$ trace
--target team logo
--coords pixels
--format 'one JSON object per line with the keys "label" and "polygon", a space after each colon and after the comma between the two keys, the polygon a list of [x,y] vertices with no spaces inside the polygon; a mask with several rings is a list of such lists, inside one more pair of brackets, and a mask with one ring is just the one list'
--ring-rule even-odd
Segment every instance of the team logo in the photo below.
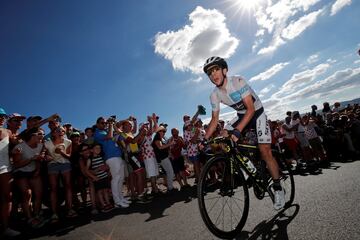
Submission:
{"label": "team logo", "polygon": [[259,130],[258,133],[258,137],[261,137],[263,134],[261,130]]}

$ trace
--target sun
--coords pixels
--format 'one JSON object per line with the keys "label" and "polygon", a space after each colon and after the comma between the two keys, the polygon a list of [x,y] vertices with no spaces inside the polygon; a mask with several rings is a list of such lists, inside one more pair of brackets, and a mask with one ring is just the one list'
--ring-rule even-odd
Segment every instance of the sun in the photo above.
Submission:
{"label": "sun", "polygon": [[262,4],[264,0],[227,0],[227,2],[229,2],[231,6],[235,10],[243,12],[252,12],[256,11],[258,7]]}

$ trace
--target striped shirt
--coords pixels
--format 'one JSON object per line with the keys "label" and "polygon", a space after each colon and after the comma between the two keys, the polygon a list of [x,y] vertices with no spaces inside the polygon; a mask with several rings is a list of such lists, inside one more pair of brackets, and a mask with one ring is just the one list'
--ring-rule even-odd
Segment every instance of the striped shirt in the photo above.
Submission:
{"label": "striped shirt", "polygon": [[93,171],[94,171],[95,174],[99,179],[103,179],[108,177],[108,175],[107,171],[106,171],[99,169],[100,167],[105,166],[105,162],[103,158],[100,155],[99,157],[91,158],[89,160],[89,169]]}

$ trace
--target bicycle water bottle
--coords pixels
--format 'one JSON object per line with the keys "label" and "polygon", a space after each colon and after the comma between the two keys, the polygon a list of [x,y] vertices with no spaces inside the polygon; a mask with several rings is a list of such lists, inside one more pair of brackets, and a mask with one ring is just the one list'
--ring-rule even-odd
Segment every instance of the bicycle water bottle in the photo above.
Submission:
{"label": "bicycle water bottle", "polygon": [[242,160],[244,163],[248,171],[253,175],[255,174],[257,170],[253,163],[252,163],[248,157],[244,156],[243,156]]}

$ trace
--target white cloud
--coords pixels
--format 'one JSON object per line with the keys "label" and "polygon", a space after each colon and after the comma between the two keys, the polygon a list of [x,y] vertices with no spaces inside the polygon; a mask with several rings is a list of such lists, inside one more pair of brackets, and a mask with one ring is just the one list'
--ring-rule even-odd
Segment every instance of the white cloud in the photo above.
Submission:
{"label": "white cloud", "polygon": [[330,15],[332,16],[339,12],[341,9],[347,5],[350,5],[352,1],[350,0],[338,0],[332,5],[331,9],[331,13]]}
{"label": "white cloud", "polygon": [[356,60],[355,62],[354,60],[354,64],[360,64],[360,60]]}
{"label": "white cloud", "polygon": [[279,63],[274,65],[268,69],[261,73],[251,78],[250,79],[249,81],[265,80],[269,79],[284,68],[285,66],[289,64],[289,62],[285,62],[283,63]]}
{"label": "white cloud", "polygon": [[307,60],[306,59],[307,63],[312,64],[318,61],[319,59],[319,55],[318,54],[315,54],[311,55]]}
{"label": "white cloud", "polygon": [[320,14],[324,12],[325,8],[304,15],[308,10],[321,0],[308,0],[296,1],[288,0],[270,1],[262,1],[262,6],[258,7],[255,13],[256,21],[259,27],[256,34],[257,38],[253,46],[253,50],[260,46],[262,42],[258,40],[265,38],[267,33],[271,38],[269,45],[261,48],[258,52],[258,54],[269,54],[274,52],[279,46],[286,44],[287,41],[297,37],[309,27],[314,24]]}
{"label": "white cloud", "polygon": [[297,73],[293,74],[293,75],[290,80],[285,83],[277,94],[280,95],[284,95],[297,90],[307,84],[311,82],[326,71],[330,66],[329,64],[325,63],[318,65],[312,69],[310,69]]}
{"label": "white cloud", "polygon": [[290,40],[295,38],[298,36],[309,27],[316,23],[318,16],[322,14],[324,10],[325,9],[320,9],[320,10],[312,12],[300,18],[296,21],[292,21],[286,28],[282,30],[282,32],[281,36],[286,39]]}
{"label": "white cloud", "polygon": [[191,78],[185,82],[192,83],[198,83],[204,80],[203,79],[200,75],[199,77],[195,78]]}
{"label": "white cloud", "polygon": [[[355,89],[360,87],[360,67],[353,69],[349,68],[337,71],[330,76],[322,80],[315,82],[289,94],[278,97],[278,94],[273,95],[268,99],[262,102],[270,118],[276,119],[277,118],[282,118],[285,109],[291,109],[292,104],[297,104],[304,100],[318,98],[322,99],[326,96],[330,96],[334,94],[340,93],[348,89]],[[305,106],[301,106],[297,108],[299,109]]]}
{"label": "white cloud", "polygon": [[156,34],[154,44],[155,48],[155,52],[161,55],[166,59],[171,61],[172,65],[175,70],[188,71],[195,73],[201,73],[203,64],[206,59],[211,56],[220,56],[228,59],[232,55],[233,55],[239,43],[239,40],[230,34],[225,22],[226,18],[222,13],[215,9],[211,10],[198,6],[189,16],[190,24],[176,31],[167,31],[165,34],[160,32]]}
{"label": "white cloud", "polygon": [[261,90],[260,93],[262,95],[263,95],[271,91],[275,86],[274,84],[271,84]]}

